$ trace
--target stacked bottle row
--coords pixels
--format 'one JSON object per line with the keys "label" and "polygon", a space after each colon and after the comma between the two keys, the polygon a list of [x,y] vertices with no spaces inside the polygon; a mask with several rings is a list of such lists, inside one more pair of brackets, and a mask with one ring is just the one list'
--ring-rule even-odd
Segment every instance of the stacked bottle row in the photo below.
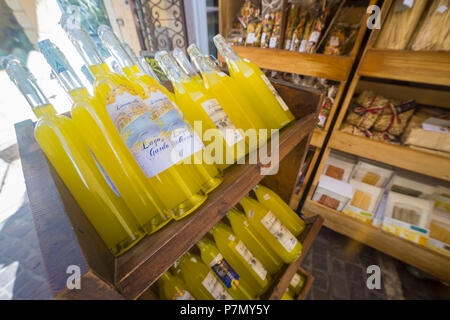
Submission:
{"label": "stacked bottle row", "polygon": [[[84,30],[71,23],[70,17],[63,16],[61,24],[76,49],[95,78],[93,95],[84,87],[62,52],[50,40],[39,41],[38,46],[53,70],[53,74],[72,100],[71,118],[57,114],[31,73],[14,57],[3,58],[2,63],[10,78],[26,98],[38,119],[35,129],[36,140],[104,242],[114,255],[120,255],[137,243],[144,235],[156,232],[172,220],[179,220],[193,212],[206,200],[209,193],[221,184],[223,170],[244,156],[258,145],[243,133],[248,129],[279,129],[295,118],[258,67],[234,54],[220,35],[215,37],[216,45],[227,61],[231,76],[222,73],[213,60],[202,54],[196,45],[191,45],[188,51],[199,73],[194,68],[182,50],[174,52],[177,61],[166,52],[157,52],[157,60],[172,82],[175,93],[170,92],[158,82],[148,66],[143,66],[127,45],[120,42],[109,27],[101,26],[98,33],[105,46],[122,69],[123,75],[112,72],[101,56],[93,41]],[[211,141],[201,134],[204,129],[216,130],[223,141],[223,150],[216,150],[214,160],[207,151]],[[267,135],[259,134],[259,141],[267,140]]]}
{"label": "stacked bottle row", "polygon": [[[302,252],[302,245],[297,238],[305,228],[305,224],[276,193],[266,187],[258,185],[253,189],[256,199],[248,195],[240,201],[239,205],[243,208],[243,212],[236,208],[227,213],[226,220],[221,221],[212,228],[209,233],[196,244],[196,248],[187,253],[178,260],[171,269],[165,272],[158,281],[159,297],[165,300],[175,299],[226,300],[252,300],[257,299],[267,292],[272,283],[272,276],[278,272],[284,264],[288,264],[297,259]],[[291,281],[291,294],[298,295],[303,286],[304,278],[296,274]],[[199,251],[199,255],[194,252]]]}

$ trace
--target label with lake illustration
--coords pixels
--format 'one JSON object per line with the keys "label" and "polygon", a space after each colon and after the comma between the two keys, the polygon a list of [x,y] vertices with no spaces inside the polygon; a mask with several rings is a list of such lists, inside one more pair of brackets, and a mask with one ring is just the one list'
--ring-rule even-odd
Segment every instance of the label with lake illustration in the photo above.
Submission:
{"label": "label with lake illustration", "polygon": [[150,109],[139,95],[130,88],[123,86],[118,86],[108,92],[106,99],[106,107],[109,115],[124,142],[147,177],[152,177],[164,171],[173,165],[172,156],[172,146],[170,138],[164,130],[159,122],[160,114],[154,110]]}
{"label": "label with lake illustration", "polygon": [[177,163],[189,157],[204,148],[204,146],[201,140],[194,132],[188,124],[184,121],[183,116],[176,105],[163,93],[155,86],[147,86],[146,90],[147,98],[143,101],[149,109],[160,126],[162,132],[166,134],[172,145],[172,163]]}

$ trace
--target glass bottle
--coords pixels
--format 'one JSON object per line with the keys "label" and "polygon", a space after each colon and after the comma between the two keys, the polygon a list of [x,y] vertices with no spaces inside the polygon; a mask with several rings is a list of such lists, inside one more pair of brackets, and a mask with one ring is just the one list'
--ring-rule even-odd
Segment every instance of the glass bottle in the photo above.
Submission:
{"label": "glass bottle", "polygon": [[[177,163],[182,169],[191,173],[193,179],[197,179],[205,193],[209,193],[222,183],[221,174],[213,164],[207,164],[202,161],[205,156],[203,153],[203,145],[201,140],[184,120],[183,115],[179,110],[174,97],[165,87],[161,85],[153,78],[147,74],[140,73],[138,67],[128,55],[121,45],[119,40],[113,32],[110,27],[103,25],[99,27],[99,35],[102,40],[104,45],[123,69],[128,78],[144,88],[146,99],[144,100],[154,112],[157,116],[157,122],[161,124],[169,137],[174,149],[182,156]],[[187,158],[190,164],[182,164]]]}
{"label": "glass bottle", "polygon": [[38,47],[52,68],[54,74],[73,102],[71,115],[75,124],[79,129],[84,140],[103,167],[114,182],[122,197],[138,220],[143,225],[146,232],[150,234],[155,232],[171,221],[172,217],[156,193],[149,188],[138,178],[129,164],[135,162],[129,152],[122,152],[121,148],[114,146],[114,140],[96,115],[96,110],[102,109],[98,100],[91,96],[87,90],[82,84],[62,52],[49,40],[45,40],[38,43]]}
{"label": "glass bottle", "polygon": [[183,280],[179,277],[173,274],[168,270],[159,277],[158,282],[158,286],[159,296],[161,300],[196,300],[193,296],[188,290],[186,285]]}
{"label": "glass bottle", "polygon": [[95,86],[95,96],[99,102],[100,110],[96,110],[97,117],[108,131],[115,130],[110,134],[116,145],[127,148],[133,156],[135,169],[140,168],[139,178],[160,197],[166,207],[170,209],[174,219],[178,220],[193,212],[197,208],[206,200],[206,196],[201,190],[201,186],[194,180],[190,174],[182,171],[174,165],[172,157],[173,153],[169,139],[162,131],[160,126],[154,119],[154,114],[144,102],[144,91],[142,87],[121,76],[111,72],[100,56],[95,45],[85,31],[72,25],[69,19],[62,18],[62,25],[74,45],[91,71],[96,77]]}
{"label": "glass bottle", "polygon": [[212,269],[217,277],[227,289],[228,293],[235,299],[240,300],[252,300],[256,298],[256,292],[251,288],[246,280],[233,269],[219,251],[213,242],[205,237],[196,243],[201,253],[201,257],[203,262]]}
{"label": "glass bottle", "polygon": [[251,102],[251,107],[255,108],[258,113],[270,129],[279,129],[286,125],[295,119],[294,115],[290,111],[288,107],[276,90],[261,70],[261,69],[247,59],[243,59],[237,55],[222,36],[219,34],[214,37],[214,42],[220,54],[226,61],[231,77],[238,82],[241,89],[247,96]]}
{"label": "glass bottle", "polygon": [[33,111],[39,119],[35,127],[35,137],[47,157],[107,247],[115,255],[120,255],[129,249],[141,239],[144,234],[139,224],[112,183],[107,178],[101,170],[88,147],[80,138],[81,134],[70,118],[61,115],[57,115],[54,109],[37,84],[35,78],[28,72],[15,57],[8,57],[3,59],[2,63],[9,77],[16,85],[27,100]]}
{"label": "glass bottle", "polygon": [[172,53],[172,57],[173,56],[175,60],[184,72],[192,79],[193,79],[201,85],[203,85],[203,81],[200,75],[197,71],[192,65],[184,51],[180,48],[175,48]]}
{"label": "glass bottle", "polygon": [[[170,55],[164,51],[156,53],[156,59],[161,67],[166,73],[173,85],[177,101],[181,111],[199,136],[201,136],[206,147],[207,154],[213,155],[216,165],[221,169],[225,169],[237,161],[245,156],[246,149],[246,145],[242,130],[238,130],[227,115],[217,100],[202,86],[185,74]],[[195,122],[199,122],[202,126],[195,125]]]}

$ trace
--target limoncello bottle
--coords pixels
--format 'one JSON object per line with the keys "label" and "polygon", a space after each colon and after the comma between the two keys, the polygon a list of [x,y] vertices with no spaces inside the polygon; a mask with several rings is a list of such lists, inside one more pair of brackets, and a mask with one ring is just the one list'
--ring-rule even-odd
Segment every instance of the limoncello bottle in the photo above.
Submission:
{"label": "limoncello bottle", "polygon": [[[113,32],[110,27],[103,25],[99,27],[99,35],[105,46],[118,63],[130,80],[143,87],[146,97],[144,101],[148,104],[155,114],[159,115],[158,122],[163,124],[163,128],[167,132],[174,149],[179,154],[178,159],[177,166],[182,166],[182,169],[191,173],[193,179],[197,179],[205,193],[209,193],[221,184],[222,181],[221,174],[214,164],[207,164],[202,159],[207,156],[203,152],[203,145],[201,140],[184,119],[183,116],[175,102],[175,98],[164,86],[160,85],[156,79],[147,74],[141,72],[138,66],[136,65],[123,48],[119,40]],[[189,164],[183,164],[185,159],[189,159]]]}
{"label": "limoncello bottle", "polygon": [[255,256],[267,269],[270,274],[274,274],[282,268],[283,262],[273,249],[262,241],[254,228],[248,221],[245,214],[236,209],[232,209],[227,213],[227,217],[232,227],[234,234],[239,237]]}
{"label": "limoncello bottle", "polygon": [[[226,168],[245,156],[246,146],[244,137],[232,122],[216,99],[202,86],[185,74],[170,55],[164,51],[156,53],[156,59],[161,67],[166,73],[173,85],[177,102],[183,114],[199,136],[201,136],[206,146],[206,153],[211,155],[220,169]],[[211,140],[215,140],[213,144]]]}
{"label": "limoncello bottle", "polygon": [[179,277],[172,274],[169,270],[164,273],[161,276],[158,280],[158,290],[159,296],[161,300],[195,300],[194,296],[188,290],[186,285],[183,280]]}
{"label": "limoncello bottle", "polygon": [[16,85],[27,100],[35,114],[39,119],[35,127],[35,137],[47,157],[109,250],[115,255],[120,255],[139,241],[144,234],[140,225],[124,202],[114,186],[104,174],[87,146],[80,137],[81,135],[71,119],[65,116],[57,115],[54,109],[37,84],[35,78],[21,64],[15,57],[6,57],[2,62],[9,77]]}
{"label": "limoncello bottle", "polygon": [[180,271],[180,273],[190,292],[199,300],[233,300],[232,296],[227,291],[220,281],[215,276],[213,271],[211,270],[202,262],[200,257],[196,255],[188,253],[181,257],[177,267]]}
{"label": "limoncello bottle", "polygon": [[240,202],[245,211],[248,220],[258,234],[260,239],[273,249],[285,263],[292,263],[301,253],[303,248],[300,242],[296,238],[281,222],[274,214],[259,203],[257,201],[246,196]]}
{"label": "limoncello bottle", "polygon": [[280,96],[269,80],[261,70],[261,69],[247,59],[243,59],[237,55],[222,36],[219,34],[214,37],[214,42],[221,55],[226,61],[231,77],[238,82],[241,89],[247,96],[252,103],[252,107],[256,109],[266,124],[270,129],[279,129],[286,125],[295,119],[294,115],[290,112],[289,108]]}
{"label": "limoncello bottle", "polygon": [[283,224],[293,235],[297,237],[302,233],[305,228],[305,224],[303,220],[273,191],[266,187],[261,185],[256,185],[253,189],[259,202],[267,209],[271,211]]}
{"label": "limoncello bottle", "polygon": [[281,300],[294,300],[292,293],[292,291],[291,291],[288,289],[287,289],[281,298]]}
{"label": "limoncello bottle", "polygon": [[148,63],[141,61],[141,59],[137,57],[137,56],[133,50],[127,42],[123,41],[122,43],[121,41],[121,46],[132,60],[134,66],[136,66],[139,71],[138,74],[143,73],[148,75],[152,78],[158,82],[160,82],[159,78],[158,77],[151,67],[150,67]]}
{"label": "limoncello bottle", "polygon": [[[248,142],[251,150],[257,148],[259,129],[266,129],[264,123],[258,114],[253,109],[248,107],[249,103],[242,91],[238,86],[237,82],[220,70],[211,58],[205,56],[200,50],[196,44],[191,44],[188,48],[188,52],[197,69],[201,72],[205,87],[213,94],[231,120],[239,129],[248,130],[252,130],[252,134],[247,134]],[[267,138],[267,133],[265,137]]]}
{"label": "limoncello bottle", "polygon": [[227,261],[237,273],[243,277],[254,290],[258,296],[264,293],[268,288],[272,280],[270,275],[265,267],[246,246],[241,239],[234,235],[231,229],[223,223],[220,222],[212,228],[210,232],[213,236],[218,249]]}
{"label": "limoncello bottle", "polygon": [[202,238],[197,244],[197,247],[200,249],[202,261],[206,265],[210,267],[217,277],[227,289],[228,293],[236,300],[252,300],[256,298],[256,294],[243,277],[240,276],[229,264],[219,251],[215,245],[214,242],[206,238]]}
{"label": "limoncello bottle", "polygon": [[298,273],[296,273],[293,277],[289,285],[289,289],[293,292],[293,296],[298,296],[302,290],[305,284],[305,277],[302,275]]}
{"label": "limoncello bottle", "polygon": [[206,200],[206,195],[201,191],[201,187],[190,173],[184,172],[174,165],[173,157],[175,153],[168,136],[157,121],[157,117],[152,110],[144,101],[143,88],[122,76],[112,73],[102,59],[95,45],[85,31],[72,25],[69,19],[62,18],[62,25],[70,39],[96,78],[95,85],[95,95],[101,106],[100,110],[96,110],[96,114],[106,130],[116,130],[110,133],[110,137],[114,137],[114,144],[127,148],[133,156],[135,168],[139,168],[142,174],[138,175],[160,198],[173,215],[173,218],[179,220],[192,212]]}
{"label": "limoncello bottle", "polygon": [[204,84],[203,80],[199,73],[193,66],[189,60],[183,49],[177,47],[173,50],[172,54],[174,58],[178,64],[182,69],[189,77],[197,82],[201,85],[205,85]]}
{"label": "limoncello bottle", "polygon": [[[72,112],[72,118],[85,142],[93,152],[100,163],[114,182],[124,201],[144,228],[150,234],[158,230],[171,221],[172,217],[160,199],[159,196],[138,179],[134,171],[128,164],[135,162],[131,155],[128,151],[124,152],[119,148],[114,148],[110,134],[98,118],[95,111],[102,109],[101,104],[95,98],[91,97],[73,70],[62,52],[49,40],[45,40],[38,43],[38,47],[51,67],[60,84],[73,101]],[[127,163],[122,159],[128,159]]]}

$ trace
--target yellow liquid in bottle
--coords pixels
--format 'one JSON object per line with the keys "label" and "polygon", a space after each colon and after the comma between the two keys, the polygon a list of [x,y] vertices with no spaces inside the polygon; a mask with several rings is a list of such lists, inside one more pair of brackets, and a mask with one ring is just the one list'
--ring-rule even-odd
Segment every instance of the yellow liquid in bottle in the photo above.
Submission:
{"label": "yellow liquid in bottle", "polygon": [[187,254],[180,258],[179,264],[177,268],[180,270],[180,273],[190,292],[199,300],[233,300],[233,299],[216,277],[213,271],[208,268],[201,260],[199,256],[191,254]]}
{"label": "yellow liquid in bottle", "polygon": [[44,152],[85,214],[110,251],[115,255],[120,255],[137,243],[144,235],[138,222],[125,204],[115,188],[106,178],[100,170],[89,149],[80,138],[81,134],[77,129],[72,120],[63,116],[51,115],[51,105],[45,105],[42,110],[35,108],[33,110],[37,116],[44,114],[37,123],[35,129],[35,137]]}
{"label": "yellow liquid in bottle", "polygon": [[272,280],[270,275],[264,266],[245,245],[242,240],[233,234],[230,228],[222,223],[218,223],[211,231],[218,249],[227,261],[237,273],[243,277],[249,285],[255,291],[258,296],[264,293],[268,288]]}
{"label": "yellow liquid in bottle", "polygon": [[281,298],[281,300],[294,300],[292,293],[289,289],[287,290],[286,291]]}
{"label": "yellow liquid in bottle", "polygon": [[186,285],[183,280],[179,277],[173,274],[169,271],[164,272],[158,280],[159,296],[161,300],[195,300],[192,294],[188,290]]}
{"label": "yellow liquid in bottle", "polygon": [[217,277],[227,289],[228,293],[236,300],[252,300],[256,298],[256,294],[243,277],[240,276],[229,264],[223,257],[213,242],[208,239],[204,238],[197,243],[197,246],[200,250],[203,263],[212,269]]}
{"label": "yellow liquid in bottle", "polygon": [[224,73],[219,71],[211,71],[213,72],[203,73],[203,75],[205,86],[219,102],[225,112],[238,129],[242,129],[245,131],[254,128],[256,135],[254,140],[248,139],[247,143],[250,147],[249,152],[257,148],[259,133],[259,129],[266,129],[267,127],[259,115],[250,106],[251,104],[243,93],[236,81]]}
{"label": "yellow liquid in bottle", "polygon": [[289,286],[289,290],[291,290],[293,294],[291,295],[294,296],[298,296],[302,290],[304,286],[305,282],[305,277],[302,275],[298,273],[296,273],[292,279]]}
{"label": "yellow liquid in bottle", "polygon": [[[207,150],[212,141],[216,138],[220,139],[223,148],[218,150],[216,149],[212,152],[207,154],[214,154],[217,159],[216,164],[219,169],[225,169],[234,163],[239,159],[245,156],[247,147],[243,135],[236,131],[235,135],[226,134],[226,129],[237,129],[227,116],[216,99],[207,92],[206,89],[191,79],[187,80],[184,79],[179,82],[173,82],[176,99],[181,110],[185,117],[196,132],[202,138]],[[214,136],[208,137],[203,134],[207,129]],[[196,121],[201,121],[202,128],[193,124]]]}
{"label": "yellow liquid in bottle", "polygon": [[258,185],[253,189],[259,202],[267,209],[271,211],[288,229],[296,238],[302,233],[305,228],[305,224],[303,220],[274,192],[268,188],[261,185]]}
{"label": "yellow liquid in bottle", "polygon": [[248,221],[245,215],[238,210],[234,209],[228,212],[227,217],[232,227],[233,232],[238,236],[262,264],[266,267],[270,274],[274,274],[282,268],[283,263],[276,253],[271,247],[267,246],[259,239],[258,235]]}
{"label": "yellow liquid in bottle", "polygon": [[100,120],[109,117],[105,108],[95,99],[91,97],[85,88],[81,88],[69,92],[75,102],[72,107],[71,115],[73,120],[84,139],[96,156],[116,185],[122,197],[135,216],[144,228],[146,232],[150,234],[156,232],[172,220],[172,216],[160,199],[158,195],[150,188],[144,175],[131,154],[123,144],[121,138],[114,126],[111,122]]}
{"label": "yellow liquid in bottle", "polygon": [[[127,79],[116,74],[110,73],[106,65],[89,66],[91,71],[96,77],[95,88],[95,96],[106,110],[97,115],[102,123],[113,123],[115,128],[119,131],[120,135],[116,135],[120,140],[113,143],[128,148],[144,173],[149,187],[156,192],[167,208],[171,210],[174,219],[179,220],[191,213],[206,200],[206,195],[200,190],[201,186],[191,176],[170,163],[170,145],[165,137],[161,135],[161,129],[157,123],[153,121],[154,115],[148,111],[148,107],[144,104],[140,95],[142,88],[134,84]],[[160,159],[156,162],[152,160],[149,164],[149,158]]]}
{"label": "yellow liquid in bottle", "polygon": [[289,230],[277,219],[275,215],[255,200],[245,196],[240,202],[245,211],[248,220],[258,234],[260,239],[273,249],[285,263],[292,263],[301,253],[303,248],[301,244]]}
{"label": "yellow liquid in bottle", "polygon": [[227,64],[231,77],[237,81],[241,89],[246,95],[251,102],[251,107],[256,108],[258,113],[270,129],[280,129],[295,119],[294,115],[292,114],[287,106],[278,94],[262,71],[254,64],[247,60],[233,60],[227,59]]}
{"label": "yellow liquid in bottle", "polygon": [[[183,166],[183,169],[191,172],[193,179],[197,179],[202,186],[202,190],[206,193],[210,193],[221,184],[223,180],[220,173],[214,164],[208,164],[203,160],[206,156],[201,149],[190,157],[189,164],[184,165],[180,163],[176,164],[179,166]],[[122,68],[124,72],[131,81],[134,81],[144,88],[144,90],[149,97],[154,92],[159,91],[166,96],[173,105],[178,113],[180,119],[184,121],[183,116],[178,108],[174,95],[163,86],[158,83],[155,79],[150,76],[145,74],[141,74],[137,66],[136,66]],[[173,119],[175,123],[178,119]]]}
{"label": "yellow liquid in bottle", "polygon": [[32,109],[32,110],[38,119],[44,116],[49,116],[56,115],[57,113],[52,104],[47,104],[46,105],[40,106]]}

